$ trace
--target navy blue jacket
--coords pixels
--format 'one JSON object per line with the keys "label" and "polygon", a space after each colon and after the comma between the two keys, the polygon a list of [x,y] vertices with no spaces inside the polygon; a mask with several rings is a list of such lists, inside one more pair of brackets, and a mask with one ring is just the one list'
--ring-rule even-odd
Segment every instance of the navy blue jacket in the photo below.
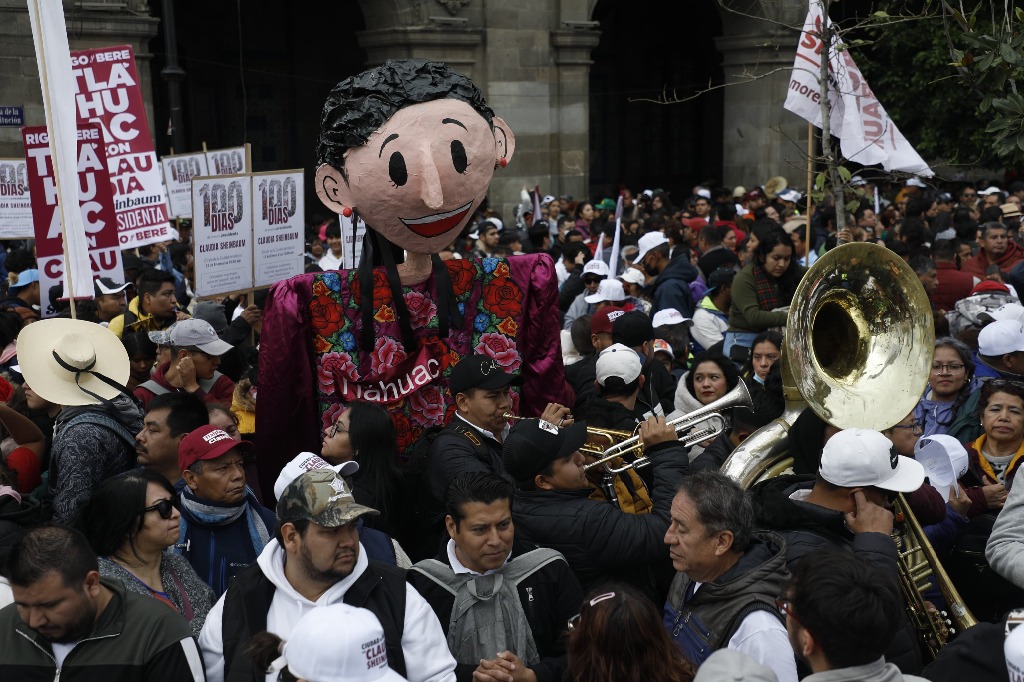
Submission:
{"label": "navy blue jacket", "polygon": [[670,308],[678,310],[684,317],[692,318],[695,305],[689,284],[698,278],[698,270],[686,258],[679,258],[669,261],[665,268],[658,276],[654,284],[653,295],[653,310],[658,311]]}

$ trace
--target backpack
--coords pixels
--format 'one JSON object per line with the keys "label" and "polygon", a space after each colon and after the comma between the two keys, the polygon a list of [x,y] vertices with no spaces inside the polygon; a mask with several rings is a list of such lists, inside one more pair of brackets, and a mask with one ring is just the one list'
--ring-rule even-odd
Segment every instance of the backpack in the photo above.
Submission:
{"label": "backpack", "polygon": [[529,667],[541,660],[518,591],[518,584],[554,561],[566,561],[558,551],[540,547],[518,557],[494,573],[482,576],[468,573],[455,574],[450,566],[438,560],[430,559],[418,563],[410,569],[428,578],[453,595],[454,601],[447,630],[447,640],[450,652],[459,664],[476,664],[482,659],[491,659],[497,652],[512,651]]}
{"label": "backpack", "polygon": [[1017,303],[1018,299],[1004,292],[986,292],[969,296],[956,302],[953,310],[948,311],[946,315],[950,329],[950,335],[955,336],[968,329],[980,330],[988,319],[982,320],[980,315],[989,313],[1007,303]]}

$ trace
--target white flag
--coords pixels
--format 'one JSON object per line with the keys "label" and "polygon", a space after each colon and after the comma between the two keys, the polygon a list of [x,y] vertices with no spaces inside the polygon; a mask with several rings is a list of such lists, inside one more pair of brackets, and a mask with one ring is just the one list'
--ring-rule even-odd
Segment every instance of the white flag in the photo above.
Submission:
{"label": "white flag", "polygon": [[64,290],[65,297],[72,291],[76,298],[94,298],[94,290],[88,243],[79,203],[77,121],[76,103],[71,93],[76,92],[65,23],[63,3],[59,0],[29,0],[28,5],[37,62],[40,75],[50,149],[55,176],[59,181],[58,201],[64,242],[66,248]]}
{"label": "white flag", "polygon": [[[874,95],[850,54],[833,33],[829,54],[829,77],[830,125],[831,133],[840,138],[842,155],[847,159],[865,165],[881,164],[885,169],[929,177],[935,174],[907,141]],[[800,38],[784,108],[821,128],[820,94],[819,79],[821,54],[824,50],[821,38],[823,16],[818,2],[812,0]]]}

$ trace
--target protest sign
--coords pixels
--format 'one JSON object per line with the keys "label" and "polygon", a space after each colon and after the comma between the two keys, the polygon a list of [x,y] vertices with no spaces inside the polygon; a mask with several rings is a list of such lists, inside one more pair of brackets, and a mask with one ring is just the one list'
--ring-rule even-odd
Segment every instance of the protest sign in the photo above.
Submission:
{"label": "protest sign", "polygon": [[145,110],[132,48],[126,45],[71,52],[75,100],[79,122],[93,122],[100,126],[105,144],[109,171],[114,190],[119,239],[122,248],[130,248],[171,239],[167,208],[167,199],[162,183]]}
{"label": "protest sign", "polygon": [[32,212],[27,174],[27,163],[25,159],[0,159],[0,239],[33,238],[33,227]]}
{"label": "protest sign", "polygon": [[203,153],[195,153],[160,158],[161,168],[168,195],[169,212],[170,218],[192,219],[191,180],[195,177],[206,176],[210,175],[207,162],[207,155]]}
{"label": "protest sign", "polygon": [[[79,203],[89,249],[89,257],[93,275],[109,277],[120,283],[124,279],[113,197],[101,129],[93,124],[78,124],[77,178],[65,178],[77,182]],[[42,317],[52,316],[55,312],[49,305],[49,288],[63,282],[64,260],[60,216],[57,206],[57,194],[47,132],[45,126],[22,128],[27,160],[27,180],[33,200],[32,213],[40,282]],[[76,296],[91,297],[93,291],[76,292]]]}
{"label": "protest sign", "polygon": [[303,192],[304,172],[300,170],[257,173],[252,175],[253,189],[254,286],[258,287],[267,286],[303,273],[304,269],[304,201]]}
{"label": "protest sign", "polygon": [[250,164],[249,160],[250,150],[250,145],[246,144],[238,147],[205,151],[210,175],[233,175],[250,172]]}
{"label": "protest sign", "polygon": [[252,183],[249,175],[209,176],[192,178],[192,207],[196,294],[201,297],[248,290],[253,287],[253,260]]}

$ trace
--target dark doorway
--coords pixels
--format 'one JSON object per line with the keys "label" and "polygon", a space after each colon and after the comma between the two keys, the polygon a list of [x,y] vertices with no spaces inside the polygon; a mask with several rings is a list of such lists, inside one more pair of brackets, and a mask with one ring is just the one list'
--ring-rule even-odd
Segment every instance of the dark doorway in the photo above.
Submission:
{"label": "dark doorway", "polygon": [[687,198],[693,185],[707,181],[719,181],[722,171],[723,93],[717,89],[680,105],[632,101],[640,98],[657,99],[674,90],[681,99],[723,81],[722,58],[713,41],[722,32],[721,20],[714,2],[690,1],[668,11],[668,4],[657,0],[600,0],[591,19],[600,22],[601,40],[593,51],[590,77],[590,180],[592,197],[614,196],[620,185],[639,191],[645,188],[665,188],[677,204]]}
{"label": "dark doorway", "polygon": [[[365,69],[366,57],[354,34],[365,28],[362,12],[355,0],[305,5],[264,0],[247,0],[243,3],[206,0],[174,0],[179,60],[187,75],[182,84],[185,137],[189,148],[180,152],[200,151],[204,142],[212,149],[252,143],[253,171],[306,168],[306,220],[323,210],[311,191],[320,114],[326,95],[336,83]],[[153,127],[159,156],[169,153],[170,139],[167,133],[169,114],[167,87],[159,72],[165,65],[163,26],[151,42],[154,115]],[[162,0],[153,3],[153,16],[162,16]]]}

